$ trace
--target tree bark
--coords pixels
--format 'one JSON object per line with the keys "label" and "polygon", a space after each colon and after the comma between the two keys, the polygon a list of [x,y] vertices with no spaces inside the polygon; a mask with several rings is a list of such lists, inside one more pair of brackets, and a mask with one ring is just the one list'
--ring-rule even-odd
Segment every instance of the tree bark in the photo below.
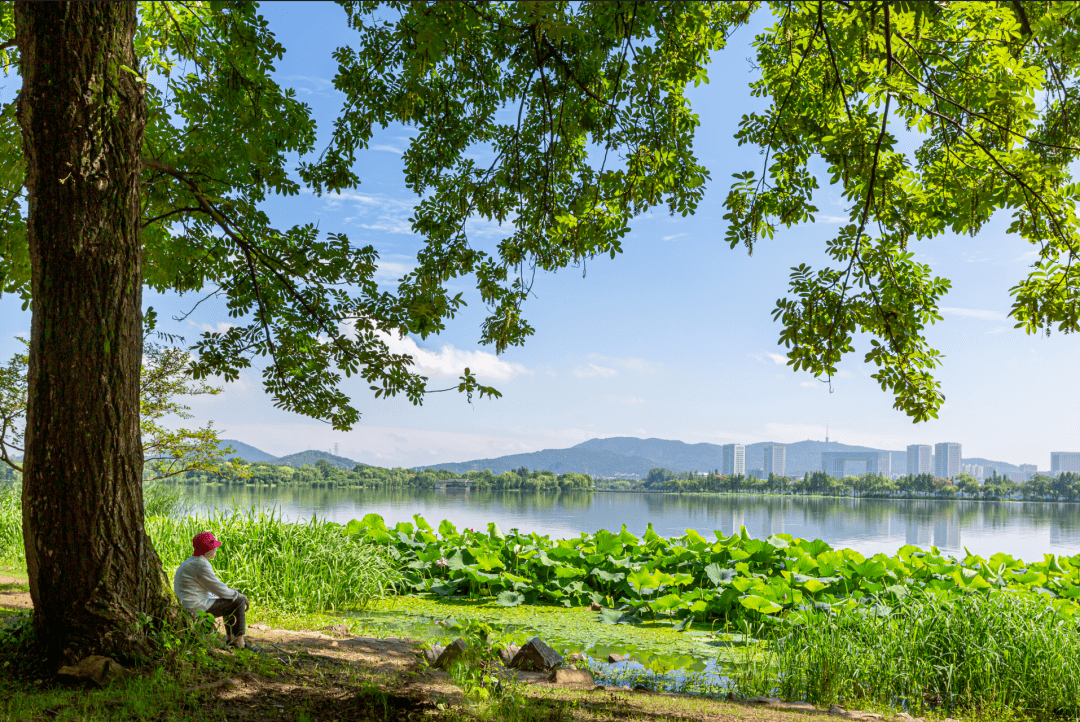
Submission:
{"label": "tree bark", "polygon": [[133,43],[137,5],[127,2],[17,3],[14,12],[23,86],[18,103],[29,194],[28,233],[33,303],[29,364],[23,499],[23,532],[36,628],[50,663],[72,662],[94,652],[122,657],[141,656],[146,652],[144,614],[161,619],[173,608],[160,562],[144,529],[141,440],[139,430],[139,375],[142,345],[141,280],[139,233],[140,162],[147,108]]}

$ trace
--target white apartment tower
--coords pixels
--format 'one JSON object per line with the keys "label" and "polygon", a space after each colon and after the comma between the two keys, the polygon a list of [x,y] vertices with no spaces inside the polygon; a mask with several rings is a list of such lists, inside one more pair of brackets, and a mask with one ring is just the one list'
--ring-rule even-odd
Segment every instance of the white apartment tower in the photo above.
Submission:
{"label": "white apartment tower", "polygon": [[933,455],[933,448],[929,445],[917,445],[907,445],[907,474],[912,475],[928,474],[933,473],[932,459]]}
{"label": "white apartment tower", "polygon": [[934,473],[936,477],[951,479],[960,473],[961,457],[961,443],[944,442],[935,445],[935,463]]}
{"label": "white apartment tower", "polygon": [[786,456],[786,446],[777,444],[769,444],[764,447],[764,475],[766,479],[771,473],[780,476],[785,476]]}
{"label": "white apartment tower", "polygon": [[1080,473],[1080,452],[1059,452],[1051,452],[1051,476],[1055,477],[1067,472]]}
{"label": "white apartment tower", "polygon": [[722,464],[721,473],[725,475],[730,475],[745,476],[745,446],[742,444],[727,444],[722,446]]}

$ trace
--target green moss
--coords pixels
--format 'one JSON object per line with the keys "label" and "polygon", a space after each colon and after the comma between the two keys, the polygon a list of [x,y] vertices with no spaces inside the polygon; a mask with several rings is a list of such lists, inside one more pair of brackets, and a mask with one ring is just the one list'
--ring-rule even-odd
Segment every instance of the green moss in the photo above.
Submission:
{"label": "green moss", "polygon": [[727,665],[740,664],[749,650],[758,648],[756,641],[742,636],[712,631],[707,628],[678,631],[668,621],[648,621],[632,624],[603,624],[600,614],[585,607],[568,608],[560,606],[538,605],[502,607],[491,601],[450,600],[424,596],[403,596],[377,602],[369,611],[348,616],[352,627],[377,636],[406,636],[430,643],[445,643],[457,637],[470,621],[488,625],[492,629],[488,640],[494,644],[520,644],[537,635],[564,655],[584,651],[594,664],[607,662],[609,653],[621,654],[653,674],[717,672]]}

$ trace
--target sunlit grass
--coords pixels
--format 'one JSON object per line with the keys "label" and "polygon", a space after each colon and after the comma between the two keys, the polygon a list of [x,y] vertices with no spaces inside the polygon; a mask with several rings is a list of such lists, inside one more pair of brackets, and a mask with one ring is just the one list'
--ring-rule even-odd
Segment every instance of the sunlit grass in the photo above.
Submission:
{"label": "sunlit grass", "polygon": [[0,566],[8,566],[22,568],[25,564],[22,530],[21,507],[20,503],[21,485],[0,486]]}
{"label": "sunlit grass", "polygon": [[824,705],[834,703],[861,709],[868,704],[892,706],[918,713],[931,709],[958,710],[996,709],[1029,715],[1077,717],[1080,713],[1080,623],[1055,611],[1047,601],[1031,594],[1004,594],[988,596],[976,594],[953,600],[913,600],[885,616],[853,612],[820,615],[812,623],[792,628],[789,635],[778,639],[767,655],[745,667],[735,680],[740,696],[766,694]]}
{"label": "sunlit grass", "polygon": [[312,612],[362,608],[391,591],[400,577],[389,550],[343,532],[340,526],[314,518],[304,523],[287,523],[275,511],[237,510],[176,518],[153,517],[147,520],[147,528],[167,571],[171,573],[192,552],[191,539],[199,531],[210,530],[223,543],[212,563],[223,582],[242,591],[255,605],[263,605],[282,612]]}

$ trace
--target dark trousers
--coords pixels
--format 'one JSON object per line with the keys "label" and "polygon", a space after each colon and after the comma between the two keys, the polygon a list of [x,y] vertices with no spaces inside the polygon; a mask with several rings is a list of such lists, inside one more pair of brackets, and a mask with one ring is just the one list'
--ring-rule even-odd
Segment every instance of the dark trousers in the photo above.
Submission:
{"label": "dark trousers", "polygon": [[245,612],[248,605],[248,600],[244,595],[239,594],[233,599],[217,598],[206,611],[213,616],[223,618],[230,637],[234,638],[245,634],[246,628]]}

